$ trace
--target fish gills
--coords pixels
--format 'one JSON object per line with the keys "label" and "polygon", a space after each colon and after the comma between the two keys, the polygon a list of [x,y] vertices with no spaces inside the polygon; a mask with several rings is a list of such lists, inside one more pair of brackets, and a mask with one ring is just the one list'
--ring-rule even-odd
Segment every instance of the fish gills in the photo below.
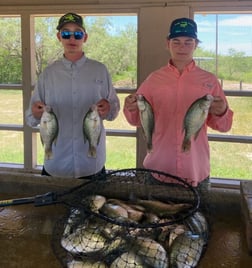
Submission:
{"label": "fish gills", "polygon": [[83,127],[84,141],[86,144],[87,140],[89,144],[88,157],[91,157],[96,158],[96,153],[97,155],[96,149],[98,144],[99,144],[102,128],[102,121],[97,110],[97,106],[93,104],[85,116],[83,120]]}
{"label": "fish gills", "polygon": [[41,141],[44,147],[45,159],[48,160],[53,158],[52,147],[52,143],[56,144],[56,141],[58,133],[58,122],[55,114],[50,106],[46,105],[43,112],[40,122],[40,133]]}
{"label": "fish gills", "polygon": [[208,115],[208,112],[211,104],[213,100],[213,96],[209,95],[206,95],[194,101],[187,111],[184,118],[183,125],[183,131],[185,132],[183,141],[182,146],[182,151],[185,152],[189,151],[191,146],[191,138],[194,136],[195,141]]}
{"label": "fish gills", "polygon": [[139,110],[140,117],[141,123],[146,141],[147,145],[147,151],[150,152],[152,151],[152,136],[154,129],[154,116],[153,111],[151,106],[146,99],[142,95],[138,95],[137,98],[137,103]]}

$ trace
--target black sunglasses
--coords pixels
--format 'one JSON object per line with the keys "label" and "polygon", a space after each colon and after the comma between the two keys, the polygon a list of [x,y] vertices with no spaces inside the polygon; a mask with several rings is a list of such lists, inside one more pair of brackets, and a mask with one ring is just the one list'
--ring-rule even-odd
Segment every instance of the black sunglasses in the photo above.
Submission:
{"label": "black sunglasses", "polygon": [[62,38],[65,39],[70,39],[71,36],[74,36],[75,39],[78,40],[82,39],[85,35],[85,33],[81,31],[73,31],[75,32],[69,31],[63,31],[60,33]]}

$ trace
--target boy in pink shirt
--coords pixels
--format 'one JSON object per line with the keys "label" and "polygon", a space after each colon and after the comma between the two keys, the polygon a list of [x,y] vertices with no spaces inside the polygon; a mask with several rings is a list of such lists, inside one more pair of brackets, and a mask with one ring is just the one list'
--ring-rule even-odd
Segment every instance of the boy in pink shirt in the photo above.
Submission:
{"label": "boy in pink shirt", "polygon": [[[199,68],[193,59],[193,54],[199,42],[197,35],[197,25],[193,20],[186,18],[179,18],[172,22],[167,39],[167,46],[170,52],[171,58],[167,65],[151,73],[141,85],[135,94],[131,94],[125,98],[124,109],[124,114],[128,122],[135,126],[141,126],[139,112],[137,104],[137,94],[142,94],[152,107],[154,115],[155,126],[152,138],[153,150],[146,155],[143,164],[145,168],[161,171],[180,177],[184,179],[193,186],[196,187],[203,181],[209,177],[210,171],[210,162],[209,147],[207,133],[207,127],[223,132],[229,131],[232,125],[233,113],[230,109],[223,91],[215,75]],[[184,137],[183,126],[184,117],[189,107],[195,100],[202,97],[207,94],[213,95],[214,99],[209,110],[208,116],[196,140],[191,139],[191,149],[187,152],[183,152],[181,148]]]}

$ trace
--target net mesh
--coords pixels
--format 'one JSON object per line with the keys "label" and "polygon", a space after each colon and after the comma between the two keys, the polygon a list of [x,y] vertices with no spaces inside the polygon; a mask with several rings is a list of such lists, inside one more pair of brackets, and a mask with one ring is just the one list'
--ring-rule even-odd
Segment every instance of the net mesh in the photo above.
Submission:
{"label": "net mesh", "polygon": [[160,268],[175,267],[195,267],[199,261],[206,246],[209,236],[209,230],[207,221],[202,212],[199,211],[200,200],[196,190],[183,180],[177,177],[157,171],[144,169],[125,169],[108,173],[67,193],[61,196],[61,202],[67,206],[67,213],[54,227],[52,243],[53,250],[63,267],[156,267]]}

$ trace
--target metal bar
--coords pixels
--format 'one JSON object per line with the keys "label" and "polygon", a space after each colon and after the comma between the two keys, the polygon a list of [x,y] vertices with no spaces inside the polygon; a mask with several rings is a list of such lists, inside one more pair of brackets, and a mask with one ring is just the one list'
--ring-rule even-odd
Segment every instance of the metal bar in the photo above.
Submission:
{"label": "metal bar", "polygon": [[252,144],[252,136],[248,136],[230,135],[212,134],[208,134],[208,140],[211,141],[226,142],[241,143]]}

